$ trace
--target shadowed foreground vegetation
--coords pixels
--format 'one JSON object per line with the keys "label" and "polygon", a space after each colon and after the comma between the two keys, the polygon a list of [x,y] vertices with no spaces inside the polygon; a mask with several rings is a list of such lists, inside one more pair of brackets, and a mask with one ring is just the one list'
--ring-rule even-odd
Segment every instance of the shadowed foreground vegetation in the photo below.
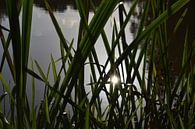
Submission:
{"label": "shadowed foreground vegetation", "polygon": [[[6,0],[6,6],[9,22],[9,29],[0,25],[0,34],[3,51],[3,55],[1,55],[0,72],[1,87],[6,90],[0,96],[1,107],[0,114],[0,128],[7,129],[97,129],[129,129],[133,128],[138,129],[142,128],[149,129],[191,129],[195,128],[195,68],[193,63],[193,59],[195,52],[195,41],[190,38],[189,28],[184,28],[183,52],[182,56],[180,72],[176,76],[172,74],[170,62],[170,54],[168,51],[169,45],[172,41],[170,35],[174,35],[181,26],[183,19],[188,12],[188,5],[193,0],[177,0],[173,3],[169,3],[164,1],[145,1],[133,0],[129,10],[125,9],[123,3],[119,4],[120,0],[103,0],[97,8],[91,0],[75,0],[76,5],[80,16],[80,23],[77,43],[66,40],[52,10],[50,4],[47,0],[43,1],[60,40],[59,44],[60,46],[61,57],[54,59],[51,55],[51,62],[46,73],[44,73],[38,62],[29,58],[30,43],[33,0]],[[127,41],[125,30],[129,21],[134,14],[138,3],[144,7],[138,24],[138,28],[132,41]],[[45,84],[44,98],[38,108],[35,104],[35,79]],[[113,18],[112,38],[108,39],[108,34],[104,31],[104,27],[113,12],[119,13],[119,26],[116,22]],[[102,38],[102,47],[104,47],[107,54],[105,57],[105,64],[100,64],[98,49],[95,46],[98,38]],[[6,61],[12,76],[13,86],[6,81],[2,73]],[[170,17],[178,12],[181,12],[171,30],[167,25]],[[10,112],[7,113],[3,112],[4,101],[7,96],[9,97]],[[94,15],[91,21],[88,21],[89,9],[92,8]],[[113,83],[111,78],[114,75],[119,78],[117,83]],[[31,97],[26,91],[27,87],[31,87]],[[85,76],[90,72],[90,80],[86,81]],[[51,73],[53,77],[53,81],[47,79]],[[19,22],[19,14],[22,13],[22,20]],[[8,31],[8,36],[4,36],[4,31]],[[31,78],[31,82],[27,82],[27,76]],[[102,93],[106,96],[104,98],[100,97]],[[56,68],[60,62],[60,69]],[[77,44],[75,49],[73,44]],[[9,47],[12,47],[12,51],[10,51]],[[107,101],[107,104],[102,102]]]}

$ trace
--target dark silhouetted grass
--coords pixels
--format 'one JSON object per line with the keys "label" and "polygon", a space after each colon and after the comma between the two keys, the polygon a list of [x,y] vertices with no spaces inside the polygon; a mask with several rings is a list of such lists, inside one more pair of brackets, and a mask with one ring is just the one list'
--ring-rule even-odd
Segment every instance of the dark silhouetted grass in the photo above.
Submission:
{"label": "dark silhouetted grass", "polygon": [[[157,129],[161,128],[166,129],[175,128],[189,129],[195,127],[195,80],[195,69],[192,62],[192,58],[195,52],[194,43],[188,40],[189,34],[187,28],[186,31],[182,63],[182,67],[177,79],[173,79],[173,75],[170,70],[169,59],[169,54],[167,48],[170,42],[168,38],[167,21],[170,17],[185,7],[189,0],[179,0],[169,6],[163,1],[145,1],[133,0],[130,9],[126,10],[122,2],[118,0],[103,0],[99,6],[95,7],[92,0],[75,0],[80,17],[80,23],[76,48],[73,47],[74,39],[70,42],[66,40],[52,10],[51,6],[47,0],[45,0],[45,5],[60,41],[59,41],[61,56],[55,60],[51,54],[51,61],[45,74],[38,62],[31,59],[29,63],[30,36],[32,16],[33,0],[26,0],[17,2],[12,0],[6,0],[6,5],[10,27],[6,30],[10,33],[6,40],[2,32],[6,28],[0,27],[1,39],[4,52],[2,57],[1,72],[6,58],[13,78],[15,86],[11,89],[11,86],[5,81],[4,76],[0,73],[1,86],[4,87],[6,92],[0,96],[1,105],[7,94],[9,96],[11,112],[8,116],[0,110],[0,128],[9,129],[22,129],[27,128],[36,129],[86,129],[99,128],[103,129],[107,128],[112,129],[148,128]],[[143,11],[140,19],[135,37],[132,41],[127,41],[125,30],[140,1],[143,5]],[[38,108],[35,105],[35,79],[44,83],[45,85],[44,97]],[[104,27],[115,10],[119,12],[119,26],[117,26],[116,19],[110,19],[113,20],[112,32],[108,33],[104,32]],[[98,38],[102,38],[102,45],[105,49],[105,64],[100,64],[99,51],[100,48],[95,47]],[[27,99],[28,93],[25,91],[28,84],[32,87],[32,103]],[[185,9],[174,28],[175,32],[179,27],[182,22],[182,18],[186,13]],[[119,78],[117,85],[110,81],[113,74]],[[89,8],[92,7],[94,15],[89,22]],[[31,84],[26,83],[27,77],[27,73],[31,78]],[[13,56],[8,49],[10,43],[13,48]],[[48,78],[50,73],[53,77],[53,84]],[[22,12],[22,22],[19,21],[19,13]],[[86,80],[86,74],[90,74],[90,80]],[[57,63],[62,64],[58,70]],[[111,40],[107,37],[112,34]],[[22,23],[22,29],[19,28]],[[34,69],[38,69],[36,73]],[[158,50],[158,55],[155,51]],[[189,71],[190,65],[192,67]]]}

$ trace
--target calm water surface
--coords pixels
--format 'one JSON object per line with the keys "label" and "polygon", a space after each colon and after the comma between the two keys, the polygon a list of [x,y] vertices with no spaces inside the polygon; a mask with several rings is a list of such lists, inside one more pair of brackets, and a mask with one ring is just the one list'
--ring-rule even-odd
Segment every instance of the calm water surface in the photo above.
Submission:
{"label": "calm water surface", "polygon": [[[38,62],[45,73],[46,73],[48,66],[50,62],[50,56],[51,54],[54,58],[56,60],[60,58],[60,43],[54,27],[51,20],[49,15],[42,6],[42,2],[41,4],[38,0],[33,8],[32,27],[31,40],[30,53],[30,57]],[[72,3],[65,3],[61,4],[57,4],[62,6],[55,6],[54,9],[56,10],[54,13],[60,26],[67,41],[71,42],[71,40],[74,40],[75,44],[74,43],[74,48],[76,48],[77,38],[79,26],[79,22],[80,20],[78,12],[75,8],[75,5]],[[100,64],[104,64],[107,58],[106,55],[107,55],[103,46],[102,39],[100,38],[99,37],[98,41],[95,46],[97,50],[99,59],[100,59]],[[108,22],[105,27],[105,30],[110,41],[111,41],[111,35],[113,23],[113,21],[114,17],[116,21],[119,26],[118,14],[118,10],[113,13],[113,14]],[[38,81],[36,81],[36,102],[38,105],[43,97],[44,84]],[[1,7],[1,12],[0,14],[1,20],[0,19],[1,25],[8,27],[9,26],[8,21],[4,7]],[[3,70],[3,74],[5,78],[9,83],[10,81],[10,85],[14,85],[12,81],[10,79],[11,77],[8,69],[6,65],[5,66]],[[133,40],[133,35],[130,31],[130,26],[128,26],[126,30],[127,36],[127,40],[129,43]],[[125,7],[128,9],[130,6],[130,2],[125,2]],[[86,74],[85,79],[87,80],[86,83],[89,83],[89,74]],[[31,88],[29,85],[28,90],[29,98],[31,95]],[[2,46],[0,46],[0,58],[2,57],[3,49],[2,51]],[[51,73],[50,77],[51,84],[52,82],[53,78]],[[91,19],[93,15],[91,11],[89,17]],[[86,68],[86,73],[88,72],[88,68]],[[60,64],[58,64],[58,67],[60,67]],[[6,31],[4,34],[7,35]],[[30,77],[29,79],[28,77],[29,81],[30,83]],[[64,5],[64,4],[68,4],[69,5]],[[135,23],[135,19],[133,19],[134,21]],[[103,93],[102,96],[104,96]]]}
{"label": "calm water surface", "polygon": [[[50,56],[51,54],[54,58],[56,60],[60,58],[60,43],[54,27],[48,13],[44,10],[43,4],[40,0],[36,0],[33,8],[32,29],[31,37],[30,56],[32,59],[37,61],[40,65],[45,73],[50,62]],[[78,12],[75,5],[72,0],[68,1],[60,0],[54,2],[51,0],[52,5],[55,11],[54,13],[60,26],[66,40],[70,42],[74,39],[74,48],[76,48],[77,38],[79,26],[79,22],[80,20]],[[187,25],[189,25],[192,39],[194,39],[195,35],[194,16],[195,18],[195,8],[191,6],[195,3],[194,1],[190,7],[190,11],[184,20],[183,27],[179,29],[174,38],[174,42],[170,44],[170,55],[171,55],[170,59],[172,60],[175,70],[179,72],[179,63],[181,59],[182,48],[183,46],[182,44],[183,40],[184,32],[182,28],[186,28]],[[107,58],[107,55],[103,46],[102,40],[103,39],[99,38],[95,46],[97,50],[99,59],[100,59],[100,64],[104,64]],[[117,24],[119,24],[118,15],[118,11],[115,11],[108,22],[105,27],[105,30],[108,35],[109,40],[111,40],[111,35],[113,23],[113,19],[116,19]],[[134,24],[128,25],[126,31],[127,36],[127,41],[129,44],[132,40],[134,35],[132,32],[136,29],[136,26],[137,20],[136,18],[132,18],[130,22]],[[0,24],[7,27],[9,26],[7,16],[6,18],[5,4],[0,0]],[[44,84],[39,81],[36,81],[36,104],[38,105],[43,97]],[[8,83],[12,86],[14,85],[11,79],[10,73],[7,65],[5,65],[2,73]],[[125,1],[125,5],[127,11],[131,4],[129,1]],[[28,93],[30,99],[31,93],[31,86],[29,83],[27,94]],[[2,47],[0,42],[0,61],[2,57],[3,51]],[[86,80],[86,84],[89,83],[89,74],[86,74],[85,78]],[[175,23],[174,20],[176,16],[174,16],[170,23],[170,26]],[[51,74],[49,79],[52,83],[53,78]],[[94,13],[90,12],[90,20],[92,17]],[[103,103],[107,104],[106,103],[106,99],[103,99]],[[86,68],[86,73],[89,73],[87,66]],[[0,89],[0,96],[2,93],[3,89]],[[7,36],[7,31],[3,33]],[[104,94],[102,93],[102,98],[104,98]],[[85,90],[90,91],[90,88]],[[61,66],[58,64],[58,68]],[[28,79],[30,83],[30,78],[28,78]],[[9,49],[11,50],[11,46]]]}

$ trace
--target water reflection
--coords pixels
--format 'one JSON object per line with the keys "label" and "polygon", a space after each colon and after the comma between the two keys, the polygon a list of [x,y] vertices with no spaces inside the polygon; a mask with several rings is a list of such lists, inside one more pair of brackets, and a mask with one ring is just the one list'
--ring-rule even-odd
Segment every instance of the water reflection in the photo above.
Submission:
{"label": "water reflection", "polygon": [[[72,9],[77,9],[76,6],[75,0],[49,0],[50,5],[52,5],[52,9],[55,11],[59,12],[63,12],[68,8],[70,7]],[[5,14],[6,16],[5,0],[0,0],[0,20]],[[45,10],[46,10],[44,2],[44,0],[34,0],[34,5]],[[101,0],[92,0],[94,5],[96,6],[100,4]],[[124,0],[123,1],[129,2],[132,0]]]}
{"label": "water reflection", "polygon": [[[54,59],[58,59],[60,56],[60,45],[59,38],[57,34],[50,18],[48,14],[44,9],[43,2],[39,0],[35,0],[35,3],[33,8],[32,25],[31,37],[30,52],[30,56],[32,59],[37,61],[43,70],[44,73],[48,72],[47,71],[48,64],[50,63],[50,57],[51,53]],[[68,0],[70,1],[64,0],[58,0],[58,2],[51,6],[57,11],[54,14],[67,41],[70,42],[74,39],[74,43],[76,43],[78,38],[78,33],[80,17],[78,11],[75,7],[76,7],[74,1]],[[98,49],[99,55],[98,54],[98,59],[100,59],[100,64],[105,64],[105,59],[106,51],[102,46],[102,39],[98,39],[98,40],[95,46],[96,47],[102,49]],[[36,104],[40,104],[40,101],[43,97],[44,84],[37,81],[35,85],[37,86],[35,90],[36,96],[36,101],[35,99]],[[108,32],[112,32],[112,28],[113,22],[114,21],[109,20],[105,27],[106,34],[107,32],[108,34],[108,37],[111,41],[111,33],[108,33]],[[5,17],[0,24],[6,27],[10,26],[9,25],[8,19],[6,16],[5,9],[5,2],[3,7],[2,5],[1,7],[5,11],[1,14],[5,16]],[[8,72],[6,72],[10,70],[7,68],[8,69],[4,69],[3,75],[8,79],[7,82],[9,82],[10,78],[11,78]],[[119,23],[118,18],[118,13],[119,12],[115,11],[111,18],[113,20],[114,16],[116,19],[117,24]],[[128,27],[126,32],[128,33],[127,40],[128,41],[130,42],[132,40],[132,36],[129,31]],[[27,90],[30,97],[31,95],[31,88],[27,86]],[[48,77],[52,84],[53,78],[51,74],[50,74]],[[89,19],[91,19],[94,15],[92,11],[89,14]],[[86,80],[89,80],[90,76],[89,74],[86,74]],[[1,56],[3,51],[1,45],[0,46],[0,54]],[[126,3],[125,2],[125,7],[130,7],[130,5]],[[57,68],[59,68],[61,64],[57,64]],[[86,73],[89,73],[89,71],[86,67]],[[102,97],[104,96],[106,95],[102,95]],[[73,47],[76,48],[76,46]],[[88,83],[88,81],[85,82]]]}
{"label": "water reflection", "polygon": [[[169,20],[168,29],[169,33],[171,37],[171,42],[168,48],[171,62],[174,68],[175,74],[178,74],[181,67],[181,62],[183,50],[183,44],[185,37],[186,28],[189,27],[189,40],[191,40],[195,39],[195,23],[194,25],[195,17],[195,1],[189,1],[191,2],[187,5],[189,9],[186,16],[185,16],[181,26],[174,35],[172,35],[174,28],[173,28],[178,19],[183,11],[183,9],[179,12]],[[52,6],[53,10],[57,12],[58,14],[56,15],[58,19],[60,24],[63,25],[61,30],[70,30],[64,32],[67,37],[74,37],[74,40],[78,38],[73,36],[75,32],[72,31],[78,28],[78,24],[79,16],[74,15],[78,15],[76,11],[76,5],[75,0],[49,0],[49,2]],[[36,11],[40,9],[45,10],[44,1],[42,0],[34,0],[34,4],[36,8],[33,15],[34,19],[39,19],[37,20],[32,20],[34,21],[34,25],[39,26],[37,30],[35,30],[33,26],[33,36],[37,36],[37,37],[41,38],[42,35],[42,43],[44,42],[45,36],[44,38],[45,33],[53,32],[54,30],[51,26],[52,26],[51,21],[45,19],[48,19],[48,16],[42,14],[41,10],[38,12]],[[141,1],[138,5],[137,11],[133,12],[133,17],[130,24],[131,24],[129,28],[132,35],[135,36],[138,25],[138,22],[140,18],[142,10],[143,10],[142,2]],[[6,18],[6,11],[5,0],[0,0],[0,22],[1,26],[2,18]],[[98,5],[101,1],[102,0],[93,0],[94,4],[94,5]],[[33,37],[32,36],[32,40],[39,39]],[[132,0],[125,0],[123,1],[129,2]],[[64,13],[62,17],[61,16],[60,12]],[[48,27],[43,28],[45,27],[42,26],[47,25]],[[56,34],[51,34],[52,36],[51,37],[55,35]],[[47,30],[50,28],[52,28],[53,29]],[[43,18],[43,17],[47,17],[47,18]],[[57,38],[53,38],[51,39],[55,39]],[[68,39],[69,41],[72,39]],[[68,16],[63,16],[66,15]]]}
{"label": "water reflection", "polygon": [[[192,41],[195,40],[195,7],[195,1],[193,0],[192,0],[185,6],[189,9],[188,10],[186,14],[183,18],[183,20],[180,26],[176,32],[174,33],[173,31],[176,24],[179,20],[179,19],[186,8],[185,7],[173,16],[172,16],[168,22],[168,30],[169,38],[171,39],[170,42],[168,50],[169,52],[169,58],[171,62],[172,68],[173,66],[174,73],[176,76],[180,72],[181,68],[184,44],[185,40],[186,32],[188,28],[189,33],[188,38],[188,40],[190,44],[194,42]],[[195,60],[194,59],[193,64],[195,64]]]}
{"label": "water reflection", "polygon": [[[74,0],[50,0],[49,2],[51,6],[52,4],[52,8],[55,12],[56,11],[62,12],[67,9],[67,6],[69,6],[73,9],[76,9],[76,5]],[[46,10],[45,5],[43,0],[35,0],[34,2],[35,6],[39,7]]]}
{"label": "water reflection", "polygon": [[1,19],[5,16],[3,15],[7,15],[6,14],[5,1],[4,0],[0,0],[0,21],[1,23]]}
{"label": "water reflection", "polygon": [[[49,1],[52,6],[52,9],[56,11],[62,12],[69,6],[73,9],[74,9],[78,8],[76,7],[76,3],[75,0],[51,0]],[[40,7],[41,8],[45,9],[44,2],[43,0],[35,0],[34,2],[36,6]],[[101,0],[92,0],[94,5],[96,6],[100,4]],[[123,0],[126,1],[132,1],[130,0]]]}

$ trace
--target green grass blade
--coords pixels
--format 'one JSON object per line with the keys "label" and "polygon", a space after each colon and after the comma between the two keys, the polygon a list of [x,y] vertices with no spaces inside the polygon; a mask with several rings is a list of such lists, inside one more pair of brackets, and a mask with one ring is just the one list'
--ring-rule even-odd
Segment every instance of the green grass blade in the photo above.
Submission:
{"label": "green grass blade", "polygon": [[3,56],[1,62],[0,68],[0,72],[2,72],[3,66],[5,61],[5,57],[9,66],[9,70],[10,69],[13,80],[14,80],[15,76],[15,71],[13,63],[11,56],[11,55],[8,50],[10,43],[11,37],[9,33],[8,37],[6,42],[5,39],[5,38],[1,29],[0,30],[0,36],[1,34],[0,39],[1,37],[2,46],[4,51]]}
{"label": "green grass blade", "polygon": [[[58,23],[53,13],[51,8],[50,7],[47,1],[48,0],[44,0],[45,4],[46,7],[49,12],[49,14],[55,28],[61,42],[67,53],[68,50],[68,47],[67,42],[64,36]],[[70,60],[73,58],[71,57],[73,56],[69,55]]]}
{"label": "green grass blade", "polygon": [[45,102],[44,100],[45,106],[44,104],[45,108],[45,111],[46,119],[49,124],[51,123],[49,112],[48,99],[46,95],[45,98]]}
{"label": "green grass blade", "polygon": [[180,115],[181,114],[178,115],[180,124],[181,129],[185,129],[184,124]]}
{"label": "green grass blade", "polygon": [[[103,1],[99,8],[97,12],[92,19],[90,23],[89,28],[90,32],[85,33],[83,37],[79,46],[79,49],[76,54],[71,64],[70,65],[65,77],[62,83],[61,89],[60,90],[62,94],[64,92],[67,85],[69,85],[68,90],[67,88],[66,94],[67,98],[71,93],[74,85],[76,81],[78,75],[77,74],[80,70],[82,62],[84,62],[89,55],[89,54],[91,51],[92,47],[93,47],[95,42],[99,36],[103,28],[112,12],[118,2],[117,0],[111,0],[107,1]],[[62,98],[58,98],[55,105],[57,106],[59,103],[61,99]],[[94,39],[92,43],[90,39]],[[53,114],[55,114],[54,112]]]}
{"label": "green grass blade", "polygon": [[28,59],[30,46],[31,28],[32,17],[33,5],[33,0],[24,0],[23,3],[23,8],[22,23],[22,44],[23,54],[22,52],[24,61],[23,64],[24,62],[24,67],[26,67],[28,63]]}
{"label": "green grass blade", "polygon": [[184,18],[188,11],[188,9],[185,9],[178,21],[174,28],[173,33],[177,33],[176,32],[180,26],[182,22],[184,19]]}
{"label": "green grass blade", "polygon": [[89,105],[86,110],[85,117],[85,129],[90,129],[90,123],[89,110]]}
{"label": "green grass blade", "polygon": [[[33,75],[31,79],[32,79],[32,109],[34,109],[35,103],[35,79]],[[32,58],[30,61],[30,66],[32,71],[34,71],[34,68]]]}
{"label": "green grass blade", "polygon": [[14,98],[11,93],[10,90],[9,86],[4,79],[1,73],[0,74],[0,79],[2,83],[5,88],[5,89],[12,101],[12,102],[16,102],[14,100]]}
{"label": "green grass blade", "polygon": [[[31,109],[31,118],[32,126],[31,124],[32,129],[36,129],[36,116],[35,101],[35,77],[33,76],[31,77],[32,85],[32,90],[31,88],[32,92],[31,90],[32,94],[32,98]],[[33,61],[34,60],[30,59],[30,67],[33,72],[34,70],[34,68]]]}
{"label": "green grass blade", "polygon": [[154,20],[153,21],[152,23],[148,25],[146,29],[137,37],[136,38],[126,49],[122,54],[117,60],[115,64],[117,66],[119,65],[122,60],[126,57],[126,54],[127,56],[129,52],[136,47],[141,44],[141,40],[145,38],[148,34],[161,25],[169,16],[174,14],[185,5],[190,1],[188,0],[180,0],[178,1],[172,5],[170,9],[165,11]]}
{"label": "green grass blade", "polygon": [[134,110],[132,114],[131,115],[131,116],[128,120],[126,124],[124,129],[128,129],[130,123],[137,112],[137,111],[140,107],[142,103],[142,99],[140,98],[138,101],[138,107],[137,105],[136,110]]}
{"label": "green grass blade", "polygon": [[54,80],[55,83],[57,80],[57,75],[56,66],[52,55],[51,54],[51,60],[52,68]]}
{"label": "green grass blade", "polygon": [[0,128],[5,129],[12,129],[11,125],[10,124],[2,112],[0,112]]}
{"label": "green grass blade", "polygon": [[[24,50],[21,36],[20,29],[19,15],[22,4],[23,1],[19,1],[21,5],[18,9],[18,1],[6,0],[6,6],[8,14],[10,28],[10,32],[12,41],[14,63],[15,69],[15,75],[16,75],[14,79],[15,81],[17,91],[16,94],[16,103],[17,103],[16,107],[17,113],[16,117],[17,123],[17,128],[21,129],[25,128],[26,124],[24,120],[25,120],[24,116],[25,112],[24,112],[26,105],[25,106],[25,101],[26,97],[25,92],[26,87],[24,83],[26,83],[26,74],[24,73],[25,65],[25,59],[23,59],[23,56],[29,56],[27,55],[22,55],[24,54],[23,52]],[[26,6],[26,4],[23,5]],[[29,49],[28,47],[27,49]]]}
{"label": "green grass blade", "polygon": [[39,62],[35,61],[36,66],[40,74],[40,75],[45,82],[46,84],[47,82],[47,77],[44,73],[42,69],[38,63]]}

